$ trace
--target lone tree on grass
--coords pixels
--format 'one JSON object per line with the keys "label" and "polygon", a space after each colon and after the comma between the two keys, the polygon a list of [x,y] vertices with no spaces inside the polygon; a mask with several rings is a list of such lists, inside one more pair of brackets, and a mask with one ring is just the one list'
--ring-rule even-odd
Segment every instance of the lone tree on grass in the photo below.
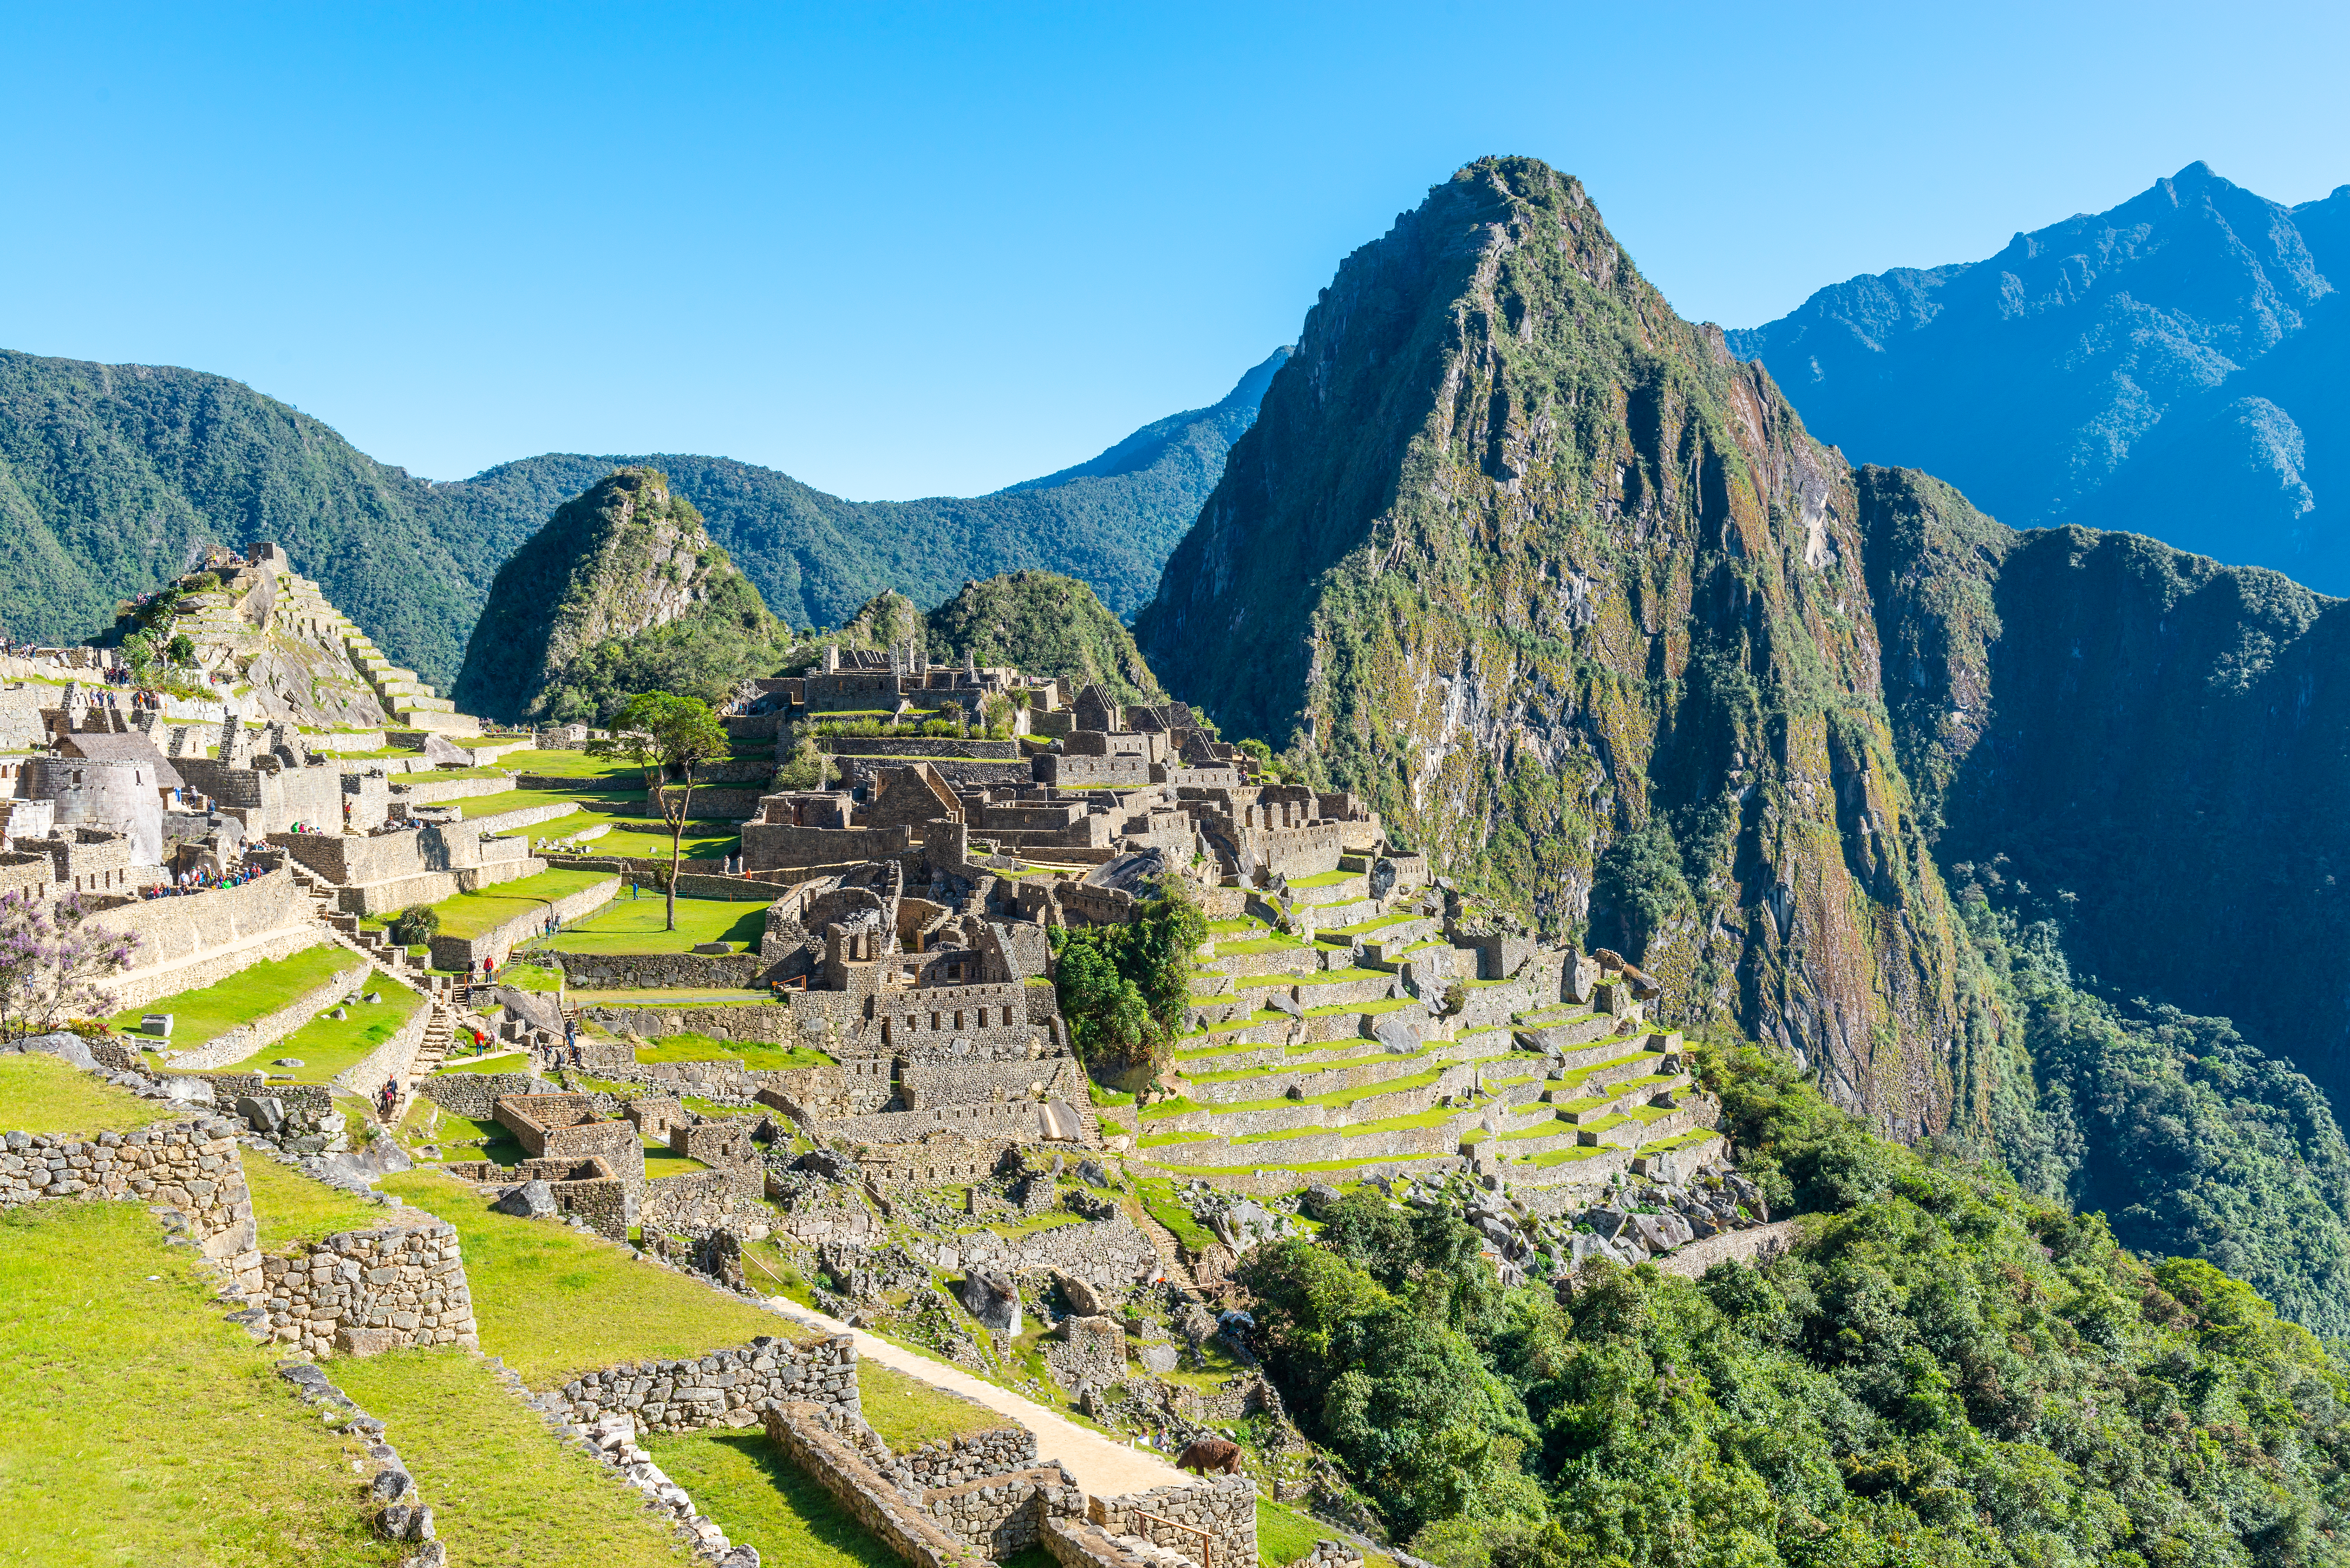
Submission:
{"label": "lone tree on grass", "polygon": [[14,1037],[54,1031],[74,1017],[102,1017],[115,1011],[115,998],[102,983],[126,968],[140,944],[139,937],[86,925],[88,910],[78,893],[50,902],[17,889],[0,896],[0,1030]]}
{"label": "lone tree on grass", "polygon": [[[728,753],[730,742],[726,731],[709,705],[702,700],[655,691],[631,697],[611,722],[611,738],[589,742],[591,754],[631,757],[644,774],[649,797],[671,832],[672,856],[667,888],[666,929],[676,930],[676,881],[681,859],[681,839],[689,817],[696,768]],[[673,798],[664,784],[673,777],[682,784]]]}

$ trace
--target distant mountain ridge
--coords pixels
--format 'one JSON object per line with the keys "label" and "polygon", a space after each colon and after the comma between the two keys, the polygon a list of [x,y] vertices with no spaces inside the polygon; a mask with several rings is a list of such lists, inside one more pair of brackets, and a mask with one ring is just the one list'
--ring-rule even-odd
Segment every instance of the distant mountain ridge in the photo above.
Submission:
{"label": "distant mountain ridge", "polygon": [[1975,504],[2016,528],[2069,524],[2140,533],[2230,564],[2268,566],[2323,592],[2350,595],[2350,393],[2334,369],[2350,357],[2350,186],[2292,208],[2241,189],[2197,161],[2116,208],[2023,233],[1985,261],[1864,275],[1822,289],[1783,319],[1726,335],[1732,353],[1762,361],[1813,431],[1855,461],[1922,468],[1960,487]]}
{"label": "distant mountain ridge", "polygon": [[1051,570],[1087,581],[1114,613],[1128,618],[1154,591],[1159,567],[1221,475],[1224,451],[1249,425],[1284,348],[1246,373],[1218,403],[1157,421],[1085,463],[984,496],[861,503],[835,498],[771,469],[711,456],[548,454],[495,467],[471,480],[434,483],[369,458],[326,424],[232,379],[174,367],[110,366],[0,350],[0,624],[19,641],[76,642],[112,624],[117,602],[179,576],[212,544],[277,542],[389,655],[444,691],[454,685],[470,634],[500,566],[562,505],[620,467],[656,467],[705,517],[710,532],[778,617],[796,626],[838,624],[882,588],[896,587],[929,607],[950,598],[964,582],[1020,569]]}

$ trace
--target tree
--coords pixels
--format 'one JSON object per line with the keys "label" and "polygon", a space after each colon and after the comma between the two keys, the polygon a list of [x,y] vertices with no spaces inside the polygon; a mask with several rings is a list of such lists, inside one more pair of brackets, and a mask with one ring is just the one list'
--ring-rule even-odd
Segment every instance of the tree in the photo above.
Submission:
{"label": "tree", "polygon": [[86,922],[88,911],[78,892],[51,903],[21,889],[0,895],[0,1026],[15,1036],[50,1032],[70,1018],[103,1016],[115,1011],[115,999],[102,982],[127,968],[141,942],[137,936],[90,927]]}
{"label": "tree", "polygon": [[[676,930],[676,881],[681,859],[681,842],[690,812],[696,767],[728,753],[729,735],[707,702],[656,690],[631,697],[614,719],[611,738],[589,742],[591,754],[631,757],[644,774],[649,796],[671,831],[672,852],[666,898],[666,929]],[[683,784],[673,800],[663,784],[673,775]]]}
{"label": "tree", "polygon": [[1089,1063],[1106,1057],[1133,1064],[1147,1055],[1154,1071],[1161,1064],[1189,1003],[1191,973],[1196,950],[1208,938],[1205,916],[1180,882],[1170,881],[1163,895],[1142,905],[1134,922],[1122,926],[1053,929],[1047,935],[1058,957],[1056,985],[1062,1013],[1069,1022],[1074,1042]]}

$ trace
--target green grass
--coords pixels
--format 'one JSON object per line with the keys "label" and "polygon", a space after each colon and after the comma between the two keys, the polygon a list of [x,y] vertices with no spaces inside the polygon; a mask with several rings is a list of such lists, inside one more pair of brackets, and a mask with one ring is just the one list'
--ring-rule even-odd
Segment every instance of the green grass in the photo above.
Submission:
{"label": "green grass", "polygon": [[1264,1568],[1282,1568],[1310,1552],[1319,1540],[1333,1538],[1333,1533],[1317,1522],[1285,1507],[1260,1497],[1255,1503],[1260,1561]]}
{"label": "green grass", "polygon": [[597,1461],[561,1444],[537,1416],[501,1386],[484,1360],[460,1351],[404,1349],[365,1359],[336,1359],[327,1370],[351,1398],[381,1420],[434,1513],[436,1528],[452,1564],[591,1563],[617,1568],[691,1562],[681,1538]]}
{"label": "green grass", "polygon": [[1216,957],[1222,957],[1306,950],[1307,944],[1302,940],[1284,934],[1274,933],[1260,937],[1218,942],[1215,948]]}
{"label": "green grass", "polygon": [[636,1060],[640,1064],[715,1061],[739,1061],[748,1070],[770,1070],[823,1065],[834,1060],[825,1053],[808,1047],[756,1042],[725,1041],[694,1032],[657,1036],[650,1045],[637,1050]]}
{"label": "green grass", "polygon": [[1286,885],[1293,889],[1309,889],[1335,886],[1364,877],[1365,873],[1334,870],[1301,877],[1289,878]]}
{"label": "green grass", "polygon": [[858,1363],[859,1398],[864,1418],[896,1453],[902,1453],[927,1442],[1016,1425],[1013,1418],[877,1362],[862,1359]]}
{"label": "green grass", "polygon": [[693,1497],[700,1511],[724,1530],[732,1542],[757,1548],[763,1564],[779,1568],[901,1568],[901,1560],[814,1479],[785,1458],[761,1430],[704,1432],[654,1436],[645,1444],[657,1465]]}
{"label": "green grass", "polygon": [[1301,974],[1275,973],[1234,977],[1234,988],[1241,991],[1255,988],[1296,986],[1303,987],[1335,984],[1356,981],[1373,980],[1385,982],[1393,981],[1394,976],[1388,972],[1351,967],[1336,971],[1312,971]]}
{"label": "green grass", "polygon": [[0,1130],[56,1134],[83,1134],[142,1127],[182,1114],[158,1103],[140,1098],[47,1054],[30,1053],[0,1057]]}
{"label": "green grass", "polygon": [[1432,1154],[1408,1153],[1316,1161],[1265,1162],[1248,1167],[1185,1167],[1159,1161],[1147,1162],[1151,1168],[1166,1172],[1170,1177],[1201,1177],[1229,1176],[1243,1169],[1308,1174],[1359,1169],[1367,1165],[1399,1164],[1443,1157]]}
{"label": "green grass", "polygon": [[281,1009],[344,971],[364,969],[364,961],[346,949],[328,941],[281,959],[253,965],[213,985],[175,994],[116,1015],[111,1022],[116,1030],[137,1031],[142,1013],[169,1012],[176,1020],[168,1048],[181,1052],[202,1044],[229,1030]]}
{"label": "green grass", "polygon": [[500,884],[479,893],[463,893],[433,906],[441,919],[441,934],[463,939],[482,936],[520,915],[545,912],[546,905],[539,900],[561,898],[610,879],[610,872],[557,869]]}
{"label": "green grass", "polygon": [[[630,819],[640,822],[651,820],[645,791],[584,787],[578,791],[513,790],[470,797],[444,804],[456,806],[464,818],[500,815],[521,808],[567,804],[600,819]],[[550,832],[562,818],[530,827],[534,836]]]}
{"label": "green grass", "polygon": [[641,784],[642,772],[631,760],[593,756],[580,751],[528,749],[507,753],[500,759],[501,766],[515,772],[593,781],[608,779]]}
{"label": "green grass", "polygon": [[199,1276],[192,1251],[165,1246],[163,1230],[140,1203],[36,1204],[0,1217],[0,1397],[9,1416],[0,1451],[7,1503],[0,1509],[0,1560],[46,1564],[237,1564],[239,1568],[373,1568],[399,1562],[406,1553],[374,1539],[360,1508],[361,1490],[347,1461],[360,1450],[321,1422],[270,1369],[281,1348],[262,1349],[222,1319],[217,1281]]}
{"label": "green grass", "polygon": [[764,1334],[804,1340],[807,1332],[771,1314],[681,1275],[634,1261],[624,1245],[571,1229],[494,1213],[470,1186],[432,1170],[418,1170],[385,1177],[379,1186],[452,1223],[460,1232],[483,1350],[502,1356],[534,1389],[556,1386],[582,1373],[627,1362],[697,1356]]}
{"label": "green grass", "polygon": [[681,898],[676,900],[676,930],[665,929],[667,899],[650,897],[635,899],[619,899],[586,919],[567,927],[550,944],[559,952],[589,954],[681,953],[699,944],[723,941],[735,952],[756,947],[764,933],[767,903]]}
{"label": "green grass", "polygon": [[1241,1135],[1229,1139],[1233,1145],[1256,1144],[1335,1132],[1347,1137],[1387,1131],[1410,1130],[1437,1126],[1469,1113],[1463,1108],[1438,1107],[1425,1112],[1367,1121],[1338,1127],[1311,1127]]}
{"label": "green grass", "polygon": [[[425,1004],[422,997],[402,985],[382,981],[376,987],[381,1002],[349,1004],[345,1019],[336,1020],[322,1012],[297,1031],[220,1070],[290,1075],[297,1083],[323,1083],[359,1062],[393,1035]],[[276,1067],[270,1064],[282,1058],[299,1059],[301,1066]],[[379,1085],[360,1085],[369,1091]]]}
{"label": "green grass", "polygon": [[390,1221],[387,1209],[305,1176],[258,1153],[247,1151],[243,1161],[263,1251],[277,1251],[298,1241],[316,1240],[339,1231],[377,1229]]}
{"label": "green grass", "polygon": [[1162,1179],[1144,1178],[1136,1182],[1137,1190],[1146,1212],[1186,1246],[1195,1251],[1203,1251],[1215,1238],[1194,1219],[1188,1208],[1176,1197],[1173,1182]]}
{"label": "green grass", "polygon": [[529,1072],[530,1055],[527,1052],[508,1052],[504,1054],[446,1059],[437,1071],[443,1073],[495,1074]]}
{"label": "green grass", "polygon": [[704,1162],[672,1149],[666,1143],[658,1143],[648,1137],[643,1140],[644,1159],[648,1179],[702,1172],[712,1168]]}

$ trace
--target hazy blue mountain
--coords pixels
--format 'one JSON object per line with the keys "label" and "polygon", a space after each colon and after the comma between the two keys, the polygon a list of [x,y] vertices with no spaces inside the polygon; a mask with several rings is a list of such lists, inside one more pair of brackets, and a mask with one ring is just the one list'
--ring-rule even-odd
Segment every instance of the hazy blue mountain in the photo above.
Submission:
{"label": "hazy blue mountain", "polygon": [[1814,431],[1856,461],[1924,468],[1959,486],[1984,510],[2018,527],[2067,524],[2137,532],[2228,563],[2269,566],[2326,593],[2350,592],[2350,394],[2334,370],[2350,354],[2350,185],[2322,200],[2287,208],[2234,185],[2198,161],[2119,206],[2021,234],[1990,260],[1865,275],[1823,289],[1782,320],[1727,335],[1733,353],[1762,359]]}

